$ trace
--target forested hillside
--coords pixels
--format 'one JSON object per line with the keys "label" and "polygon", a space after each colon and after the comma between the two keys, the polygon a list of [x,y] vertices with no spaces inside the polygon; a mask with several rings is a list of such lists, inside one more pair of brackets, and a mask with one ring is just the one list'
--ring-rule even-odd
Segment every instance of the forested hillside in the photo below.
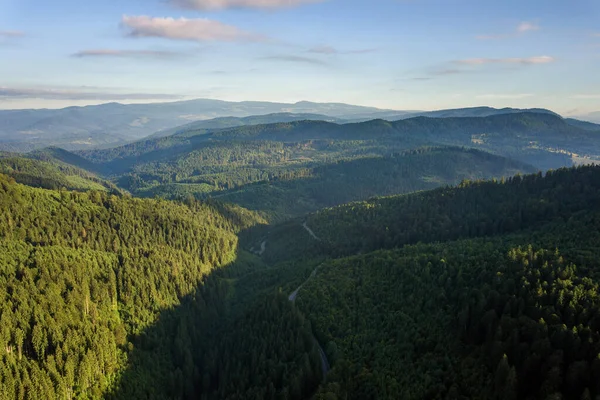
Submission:
{"label": "forested hillside", "polygon": [[87,171],[56,159],[51,159],[44,161],[28,158],[13,156],[7,156],[5,157],[0,157],[0,173],[10,176],[18,182],[31,186],[49,189],[59,189],[63,188],[73,190],[104,190],[109,191],[120,192],[116,185]]}
{"label": "forested hillside", "polygon": [[[0,176],[0,269],[0,383],[3,398],[226,399],[423,399],[499,398],[528,399],[591,399],[600,394],[600,336],[598,246],[600,239],[600,167],[581,167],[494,181],[479,182],[334,207],[279,226],[256,227],[265,222],[248,210],[213,202],[145,200],[113,195],[102,191],[72,192],[27,187]],[[243,245],[261,255],[256,256],[240,249],[238,236],[245,238]]]}
{"label": "forested hillside", "polygon": [[116,383],[133,349],[132,337],[155,323],[160,312],[179,304],[181,299],[194,291],[211,271],[235,261],[238,242],[235,232],[261,221],[255,218],[227,219],[214,206],[198,203],[185,205],[168,202],[120,197],[101,191],[73,192],[36,189],[18,184],[10,177],[0,175],[0,377],[1,397],[7,399],[96,398]]}
{"label": "forested hillside", "polygon": [[331,245],[332,251],[346,253],[396,247],[408,244],[465,238],[470,237],[499,235],[537,226],[553,220],[566,219],[578,212],[600,209],[600,166],[589,166],[514,177],[504,180],[463,182],[457,187],[443,188],[421,193],[373,199],[365,202],[353,203],[320,211],[307,217],[307,222],[320,238]]}
{"label": "forested hillside", "polygon": [[316,335],[334,366],[315,397],[357,399],[436,398],[591,399],[600,394],[600,335],[598,246],[600,239],[600,167],[586,167],[512,179],[506,182],[485,182],[344,206],[310,216],[306,221],[316,237],[302,229],[282,228],[268,238],[266,257],[272,248],[271,259],[305,258],[311,242],[317,251],[309,256],[366,253],[324,262],[313,279],[302,288],[295,303],[311,320]]}
{"label": "forested hillside", "polygon": [[[218,197],[262,212],[273,221],[341,203],[376,196],[433,188],[433,184],[455,184],[461,180],[508,176],[513,172],[529,173],[533,169],[515,164],[508,170],[493,167],[499,173],[491,173],[475,152],[457,156],[457,150],[444,151],[439,148],[447,146],[481,150],[529,165],[540,170],[591,162],[599,157],[598,137],[600,133],[575,127],[554,114],[521,112],[480,117],[448,118],[417,117],[393,122],[374,120],[360,123],[340,124],[322,121],[295,121],[209,130],[185,130],[172,136],[150,139],[111,149],[79,152],[80,158],[72,157],[77,166],[87,163],[86,168],[94,171],[135,195],[147,197],[184,198],[188,196],[199,198]],[[422,160],[413,160],[415,167],[408,180],[398,176],[384,176],[376,189],[369,178],[382,169],[399,170],[410,158],[397,158],[404,153],[437,146],[437,155],[445,159],[450,173],[442,178],[434,166],[423,172]],[[328,199],[317,198],[324,192],[320,189],[333,181],[341,184],[334,186]],[[343,182],[354,179],[360,183],[349,191]],[[497,159],[499,165],[507,164]]]}
{"label": "forested hillside", "polygon": [[[156,399],[411,399],[510,398],[514,399],[591,398],[599,395],[598,244],[600,240],[600,167],[591,166],[536,172],[550,165],[566,165],[597,153],[597,133],[572,127],[554,115],[523,113],[476,118],[417,118],[394,122],[380,120],[342,125],[319,121],[298,121],[174,135],[104,151],[73,153],[54,147],[19,157],[9,153],[0,156],[0,305],[0,397],[8,399],[67,398]],[[178,200],[132,198],[137,195]]]}
{"label": "forested hillside", "polygon": [[[212,195],[220,201],[235,203],[249,209],[258,211],[272,220],[283,220],[313,212],[323,208],[377,196],[406,193],[436,188],[441,186],[457,184],[464,180],[472,180],[507,177],[520,173],[530,173],[536,171],[532,166],[480,151],[457,148],[425,148],[386,157],[368,157],[334,163],[297,171],[295,179],[285,176],[265,182],[260,182]],[[168,190],[159,194],[174,193]]]}

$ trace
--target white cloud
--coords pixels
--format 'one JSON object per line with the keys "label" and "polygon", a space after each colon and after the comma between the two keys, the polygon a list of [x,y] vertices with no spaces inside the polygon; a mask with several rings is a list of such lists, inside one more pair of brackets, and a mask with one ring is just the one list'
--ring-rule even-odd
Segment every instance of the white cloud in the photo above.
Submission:
{"label": "white cloud", "polygon": [[313,53],[324,54],[336,54],[340,52],[336,49],[330,46],[320,46],[309,49],[309,52]]}
{"label": "white cloud", "polygon": [[5,31],[0,30],[0,38],[16,38],[25,36],[25,33],[21,31],[3,30]]}
{"label": "white cloud", "polygon": [[182,99],[184,96],[160,93],[135,93],[113,92],[102,90],[94,90],[94,88],[59,88],[37,87],[30,88],[14,87],[4,87],[0,86],[0,99],[35,99],[58,100],[96,100],[100,101],[121,100],[173,100]]}
{"label": "white cloud", "polygon": [[276,56],[262,57],[263,60],[268,60],[288,62],[302,63],[307,64],[319,65],[323,66],[328,64],[320,60],[315,59],[306,57],[289,55],[278,55]]}
{"label": "white cloud", "polygon": [[477,35],[476,38],[480,40],[485,40],[504,39],[508,38],[517,37],[524,34],[528,32],[540,30],[540,26],[536,23],[527,21],[522,21],[524,22],[519,23],[515,29],[513,33],[495,34]]}
{"label": "white cloud", "polygon": [[307,51],[309,52],[319,54],[324,54],[328,55],[335,54],[362,54],[371,53],[377,50],[375,49],[358,49],[352,50],[342,51],[330,46],[318,46],[312,48]]}
{"label": "white cloud", "polygon": [[156,37],[174,40],[203,41],[223,41],[227,42],[242,41],[265,41],[265,37],[241,30],[236,27],[224,24],[220,22],[202,18],[198,19],[193,19],[181,18],[177,19],[171,18],[155,18],[147,16],[128,16],[126,15],[122,17],[122,25],[129,29],[129,36],[136,37]]}
{"label": "white cloud", "polygon": [[517,29],[517,33],[525,33],[531,31],[536,31],[540,29],[539,25],[535,23],[529,22],[522,22],[518,25]]}
{"label": "white cloud", "polygon": [[304,4],[317,3],[325,0],[170,0],[170,3],[181,8],[205,11],[227,9],[246,8],[265,9],[288,8],[298,6]]}
{"label": "white cloud", "polygon": [[474,65],[497,64],[519,64],[523,65],[542,64],[550,63],[555,61],[554,57],[546,56],[535,56],[537,57],[519,58],[479,58],[460,60],[456,61],[456,63],[466,65]]}
{"label": "white cloud", "polygon": [[600,99],[600,94],[578,94],[576,95],[570,96],[571,99],[585,100],[589,100]]}
{"label": "white cloud", "polygon": [[535,94],[523,93],[521,94],[489,94],[479,95],[475,97],[478,99],[485,99],[489,100],[496,99],[521,99],[531,97],[535,96],[533,95]]}
{"label": "white cloud", "polygon": [[138,57],[161,58],[167,58],[176,57],[182,55],[181,53],[166,51],[138,50],[127,50],[105,49],[93,49],[89,50],[83,50],[73,54],[72,56],[80,58],[91,57],[121,57],[125,58],[130,57],[138,58]]}

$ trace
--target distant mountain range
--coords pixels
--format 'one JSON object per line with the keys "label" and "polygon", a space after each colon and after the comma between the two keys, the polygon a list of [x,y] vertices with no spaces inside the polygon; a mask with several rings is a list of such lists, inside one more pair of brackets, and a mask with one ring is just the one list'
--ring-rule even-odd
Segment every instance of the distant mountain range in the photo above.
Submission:
{"label": "distant mountain range", "polygon": [[179,126],[187,122],[224,117],[243,117],[276,113],[300,113],[321,114],[342,118],[375,118],[393,111],[345,104],[300,102],[295,104],[260,102],[229,102],[205,99],[165,103],[127,105],[116,103],[82,107],[72,107],[56,110],[0,110],[0,149],[12,151],[24,151],[51,146],[58,146],[69,150],[102,147],[109,147],[141,139],[159,131]]}
{"label": "distant mountain range", "polygon": [[[317,103],[302,101],[295,104],[262,102],[230,102],[206,99],[179,102],[127,105],[115,103],[83,107],[72,107],[56,110],[0,110],[0,150],[22,152],[53,146],[71,150],[114,147],[149,137],[159,137],[189,131],[204,131],[250,125],[307,120],[320,120],[339,123],[360,122],[376,119],[393,121],[421,116],[437,118],[456,117],[484,117],[501,114],[532,112],[558,115],[551,111],[543,109],[524,109],[479,107],[434,111],[405,111],[389,110],[338,103]],[[566,122],[588,130],[600,129],[600,125],[570,119]]]}
{"label": "distant mountain range", "polygon": [[[111,191],[105,180],[134,195],[143,197],[196,198],[214,197],[258,211],[268,220],[280,220],[344,202],[456,183],[464,178],[473,179],[508,176],[518,172],[532,172],[600,161],[600,132],[573,125],[558,115],[548,112],[511,112],[481,117],[452,117],[440,118],[421,116],[393,121],[378,119],[355,123],[340,123],[338,118],[312,114],[282,114],[237,118],[224,118],[190,124],[167,136],[153,137],[110,149],[91,149],[72,152],[55,147],[29,152],[26,157],[41,163],[16,160],[14,154],[6,154],[0,170],[20,181],[51,187],[80,188],[101,185]],[[487,113],[491,110],[479,109],[460,113]],[[68,171],[68,177],[60,178],[56,171]],[[260,123],[285,118],[286,122]],[[337,121],[310,120],[306,117]]]}
{"label": "distant mountain range", "polygon": [[[195,195],[218,192],[257,182],[300,178],[317,166],[347,160],[369,157],[388,157],[410,150],[433,146],[456,146],[481,150],[532,165],[540,170],[600,161],[600,133],[570,125],[566,120],[552,113],[532,113],[524,112],[493,115],[485,117],[467,117],[445,118],[417,117],[391,122],[380,119],[357,123],[339,123],[307,120],[244,126],[207,131],[203,129],[183,131],[170,136],[147,139],[119,147],[108,149],[79,151],[77,156],[58,152],[58,158],[110,178],[119,186],[135,194],[150,196],[177,193],[189,193]],[[93,163],[92,167],[81,163]]]}

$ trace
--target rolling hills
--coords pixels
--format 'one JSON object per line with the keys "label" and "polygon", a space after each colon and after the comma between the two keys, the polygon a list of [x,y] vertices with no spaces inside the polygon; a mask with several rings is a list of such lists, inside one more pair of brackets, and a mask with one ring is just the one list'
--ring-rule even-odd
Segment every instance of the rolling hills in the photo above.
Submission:
{"label": "rolling hills", "polygon": [[350,204],[310,215],[304,223],[314,231],[313,237],[297,221],[269,230],[265,258],[276,264],[286,260],[324,260],[317,273],[301,290],[295,303],[312,320],[315,333],[333,366],[324,384],[317,390],[316,399],[472,398],[477,399],[501,398],[528,399],[564,398],[592,398],[600,391],[599,378],[600,327],[598,323],[598,252],[596,244],[600,238],[600,167],[582,167],[516,178],[502,182],[478,182],[445,189]]}
{"label": "rolling hills", "polygon": [[[361,176],[377,176],[368,169],[388,168],[385,163],[404,152],[425,147],[457,146],[485,151],[545,170],[597,160],[600,154],[599,133],[574,127],[559,117],[548,113],[513,113],[471,118],[434,118],[420,117],[397,121],[374,120],[360,123],[340,124],[322,121],[294,121],[282,123],[242,126],[211,131],[186,131],[166,137],[150,139],[111,149],[77,152],[79,156],[119,186],[135,194],[147,196],[195,196],[200,198],[222,196],[254,209],[260,209],[248,199],[255,195],[260,197],[264,203],[262,210],[271,210],[282,216],[281,202],[292,205],[296,188],[302,192],[316,181],[325,182],[328,168],[333,171],[336,163],[348,161],[362,162],[366,170]],[[331,204],[307,199],[300,194],[295,215]],[[395,189],[391,186],[384,191],[376,191],[359,188],[351,192],[366,196],[392,194]],[[461,179],[441,179],[438,184],[455,183]],[[349,183],[353,176],[360,176],[360,169],[352,169],[354,175],[346,177]],[[412,185],[415,189],[433,188],[427,185]],[[358,159],[375,159],[379,166]],[[484,173],[478,177],[507,176]],[[344,196],[341,202],[360,198]],[[472,171],[480,168],[473,164]],[[532,171],[521,168],[524,173]],[[450,154],[441,152],[442,157]]]}
{"label": "rolling hills", "polygon": [[[72,150],[113,147],[132,142],[151,136],[158,137],[192,129],[203,129],[208,130],[261,123],[287,122],[299,119],[325,120],[335,122],[362,122],[375,119],[383,119],[392,121],[423,116],[435,118],[460,117],[483,117],[513,113],[530,112],[556,114],[546,109],[524,109],[480,107],[432,111],[398,111],[336,103],[316,103],[304,101],[292,103],[246,102],[229,102],[206,99],[197,99],[177,102],[146,104],[130,104],[108,103],[95,106],[71,107],[55,110],[0,110],[0,150],[24,152],[51,146]],[[572,121],[577,126],[582,126],[582,122]]]}
{"label": "rolling hills", "polygon": [[[84,192],[31,188],[0,174],[0,294],[2,298],[0,318],[0,381],[5,397],[42,398],[78,397],[119,399],[158,398],[252,399],[277,398],[303,399],[488,398],[545,399],[549,397],[590,398],[599,394],[598,253],[600,210],[600,167],[586,166],[491,181],[464,181],[460,185],[336,206],[278,225],[264,225],[264,219],[242,208],[188,198],[182,202],[133,198],[91,189]],[[355,187],[339,173],[361,176],[357,171],[383,171],[381,179],[366,175],[363,181],[382,185],[396,174],[407,179],[426,176],[429,168],[452,176],[475,173],[467,165],[483,165],[491,173],[524,167],[520,163],[478,151],[455,148],[437,148],[412,151],[392,158],[364,158],[316,167],[328,179],[324,187],[339,185],[340,195],[367,185],[359,180]],[[319,347],[323,350],[332,370],[323,370]],[[265,251],[257,257],[246,251],[261,244]],[[56,150],[44,153],[68,158],[68,153]],[[39,159],[24,165],[40,171]]]}
{"label": "rolling hills", "polygon": [[166,103],[144,104],[128,104],[110,103],[94,106],[72,107],[56,110],[0,110],[0,150],[13,151],[28,151],[50,146],[58,146],[68,150],[115,146],[140,139],[159,131],[176,127],[188,121],[204,120],[220,117],[244,117],[261,114],[284,113],[323,114],[334,117],[343,117],[372,118],[386,111],[380,109],[342,104],[300,102],[295,104],[260,102],[230,102],[206,99],[192,100]]}

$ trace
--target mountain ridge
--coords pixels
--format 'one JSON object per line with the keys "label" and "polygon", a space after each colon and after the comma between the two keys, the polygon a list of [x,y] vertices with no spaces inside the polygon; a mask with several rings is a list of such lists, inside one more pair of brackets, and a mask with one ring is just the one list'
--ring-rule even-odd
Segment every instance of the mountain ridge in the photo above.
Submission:
{"label": "mountain ridge", "polygon": [[[190,124],[211,125],[207,122],[200,122],[216,118],[240,118],[281,113],[312,114],[311,118],[330,119],[335,118],[349,122],[357,122],[375,119],[404,119],[420,115],[441,117],[454,116],[484,116],[501,113],[514,113],[531,111],[553,113],[552,111],[543,109],[497,109],[489,107],[475,107],[447,110],[417,111],[390,110],[340,103],[320,103],[305,101],[293,103],[283,103],[252,101],[232,102],[208,99],[197,99],[174,102],[139,104],[107,103],[98,105],[57,109],[48,109],[0,110],[0,149],[4,150],[24,152],[50,146],[56,146],[71,150],[114,147],[155,135],[162,136],[174,133]],[[325,114],[328,118],[320,117]],[[284,121],[290,119],[282,117]]]}

